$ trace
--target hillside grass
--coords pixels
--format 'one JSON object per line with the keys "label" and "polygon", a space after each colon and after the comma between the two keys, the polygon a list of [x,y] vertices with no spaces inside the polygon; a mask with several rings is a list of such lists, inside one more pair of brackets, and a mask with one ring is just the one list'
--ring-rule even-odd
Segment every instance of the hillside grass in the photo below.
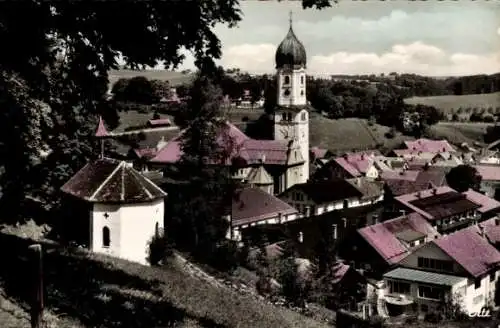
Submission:
{"label": "hillside grass", "polygon": [[129,79],[138,76],[143,76],[149,79],[153,79],[165,81],[168,81],[172,87],[189,83],[193,80],[194,74],[184,74],[180,72],[171,71],[165,70],[133,70],[121,69],[119,70],[111,70],[109,73],[109,86],[111,89],[115,82],[121,78]]}
{"label": "hillside grass", "polygon": [[457,110],[459,108],[482,108],[486,109],[491,107],[496,110],[500,107],[500,91],[495,93],[484,94],[458,95],[460,96],[451,95],[424,97],[414,97],[405,99],[405,103],[413,105],[419,105],[417,104],[433,106],[443,111],[443,113],[447,114]]}
{"label": "hillside grass", "polygon": [[[101,255],[92,254],[82,251],[68,251],[53,247],[44,253],[44,282],[46,289],[46,308],[57,311],[87,327],[232,327],[249,328],[260,327],[264,328],[287,327],[329,327],[326,323],[319,322],[287,309],[268,304],[226,288],[214,286],[190,275],[174,264],[163,267],[151,267]],[[30,266],[23,259],[26,255],[27,246],[33,241],[1,233],[0,238],[0,247],[10,250],[3,258],[3,263],[0,269],[0,281],[4,283],[6,295],[20,303],[29,295],[27,275]]]}
{"label": "hillside grass", "polygon": [[466,142],[471,145],[475,142],[484,143],[484,135],[486,131],[489,126],[493,125],[493,123],[474,123],[444,122],[440,122],[430,127],[427,136],[432,138],[439,139],[446,139],[452,143],[457,144],[461,143]]}

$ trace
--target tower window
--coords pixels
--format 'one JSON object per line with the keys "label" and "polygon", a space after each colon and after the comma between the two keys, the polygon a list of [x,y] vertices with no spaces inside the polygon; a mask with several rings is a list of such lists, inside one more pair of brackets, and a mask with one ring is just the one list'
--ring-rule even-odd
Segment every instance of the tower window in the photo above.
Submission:
{"label": "tower window", "polygon": [[284,113],[282,113],[282,119],[284,122],[287,118],[287,115],[284,111]]}
{"label": "tower window", "polygon": [[300,80],[301,84],[304,84],[304,76],[301,76]]}
{"label": "tower window", "polygon": [[290,84],[290,77],[289,76],[285,76],[284,79],[284,84]]}
{"label": "tower window", "polygon": [[103,247],[107,247],[106,248],[110,246],[110,230],[109,228],[105,226],[102,230],[102,239]]}
{"label": "tower window", "polygon": [[292,119],[292,113],[289,112],[288,115],[288,121],[291,121]]}
{"label": "tower window", "polygon": [[285,95],[286,97],[290,95],[290,90],[289,89],[285,89],[284,93],[284,97]]}
{"label": "tower window", "polygon": [[304,111],[301,115],[301,119],[302,121],[306,121],[306,114]]}
{"label": "tower window", "polygon": [[302,89],[300,95],[303,96],[304,96],[304,91]]}

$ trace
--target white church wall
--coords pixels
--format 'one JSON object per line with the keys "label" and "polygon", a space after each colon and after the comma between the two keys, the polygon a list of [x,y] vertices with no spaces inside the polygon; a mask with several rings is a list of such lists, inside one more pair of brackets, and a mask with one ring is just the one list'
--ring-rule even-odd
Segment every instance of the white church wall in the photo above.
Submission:
{"label": "white church wall", "polygon": [[159,229],[163,229],[164,221],[164,200],[160,199],[152,202],[137,204],[132,204],[123,206],[120,211],[121,223],[121,244],[120,257],[132,261],[138,262],[142,264],[147,264],[147,258],[148,254],[149,242],[155,233],[157,223]]}
{"label": "white church wall", "polygon": [[[120,214],[120,208],[118,205],[98,204],[94,204],[91,216],[92,219],[90,225],[92,239],[90,243],[90,248],[93,252],[106,254],[114,256],[119,256],[120,252],[121,237]],[[108,247],[103,244],[103,228],[106,227],[109,229],[109,236],[110,243]]]}

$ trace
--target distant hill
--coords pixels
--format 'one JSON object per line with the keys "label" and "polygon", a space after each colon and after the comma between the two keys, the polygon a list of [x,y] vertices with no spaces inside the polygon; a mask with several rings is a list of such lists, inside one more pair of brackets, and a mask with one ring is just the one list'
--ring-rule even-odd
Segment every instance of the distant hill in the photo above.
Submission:
{"label": "distant hill", "polygon": [[500,107],[500,92],[494,92],[496,93],[461,95],[458,96],[454,95],[435,96],[427,97],[414,97],[405,99],[405,103],[415,105],[419,104],[433,106],[447,113],[460,107],[465,108],[469,107],[476,108],[487,108],[492,107],[495,109]]}
{"label": "distant hill", "polygon": [[179,72],[164,70],[135,70],[122,69],[118,70],[111,70],[109,73],[109,82],[110,89],[116,81],[121,78],[132,78],[138,76],[143,76],[149,79],[168,80],[171,86],[175,86],[183,84],[188,83],[193,79],[194,74],[186,74]]}

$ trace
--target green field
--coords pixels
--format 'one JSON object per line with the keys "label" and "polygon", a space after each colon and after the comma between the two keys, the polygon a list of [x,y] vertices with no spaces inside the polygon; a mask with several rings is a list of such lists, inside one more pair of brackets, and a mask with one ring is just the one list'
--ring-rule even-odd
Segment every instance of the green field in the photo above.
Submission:
{"label": "green field", "polygon": [[471,144],[475,142],[483,143],[484,139],[483,138],[487,128],[493,124],[491,123],[470,123],[448,122],[441,122],[437,124],[430,127],[428,137],[439,139],[446,139],[452,143],[457,144],[464,142]]}
{"label": "green field", "polygon": [[109,84],[111,88],[119,78],[130,78],[138,76],[143,76],[149,79],[165,80],[169,81],[171,86],[175,86],[183,84],[188,83],[192,80],[193,74],[184,74],[180,72],[176,72],[164,70],[127,70],[123,69],[121,70],[111,70],[109,73]]}
{"label": "green field", "polygon": [[495,93],[487,94],[476,94],[456,96],[454,95],[437,96],[427,97],[414,97],[405,99],[405,103],[415,105],[419,104],[433,106],[441,110],[446,113],[449,113],[461,107],[464,108],[482,108],[486,109],[491,107],[496,110],[500,109],[500,91]]}

